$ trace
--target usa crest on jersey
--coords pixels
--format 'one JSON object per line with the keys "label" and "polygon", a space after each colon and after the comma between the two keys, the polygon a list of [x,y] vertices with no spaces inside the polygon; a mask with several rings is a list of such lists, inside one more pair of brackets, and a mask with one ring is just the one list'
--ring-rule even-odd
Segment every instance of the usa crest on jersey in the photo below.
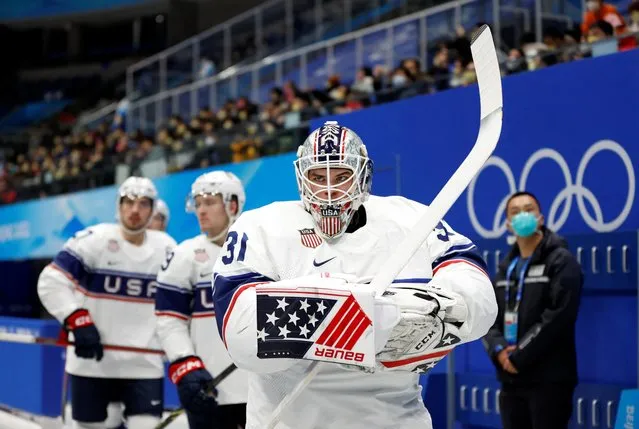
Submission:
{"label": "usa crest on jersey", "polygon": [[301,237],[301,242],[303,246],[310,248],[316,248],[321,245],[323,241],[321,237],[317,234],[313,228],[307,228],[299,230]]}
{"label": "usa crest on jersey", "polygon": [[210,258],[208,254],[205,249],[199,248],[201,249],[195,249],[194,252],[195,256],[194,257],[195,260],[202,263],[208,261]]}

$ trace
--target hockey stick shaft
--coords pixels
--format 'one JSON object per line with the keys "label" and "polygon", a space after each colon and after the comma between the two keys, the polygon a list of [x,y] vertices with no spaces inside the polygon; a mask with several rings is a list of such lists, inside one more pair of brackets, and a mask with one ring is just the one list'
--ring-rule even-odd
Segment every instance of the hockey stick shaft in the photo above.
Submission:
{"label": "hockey stick shaft", "polygon": [[229,365],[213,379],[212,387],[216,387],[223,381],[232,373],[237,369],[236,365],[232,364]]}
{"label": "hockey stick shaft", "polygon": [[[477,139],[471,151],[448,181],[440,191],[407,237],[400,244],[370,283],[378,296],[383,294],[421,246],[425,243],[428,237],[479,171],[495,149],[501,133],[503,100],[502,99],[501,76],[493,39],[489,27],[484,24],[475,34],[471,42],[471,50],[476,70],[480,96],[480,127]],[[317,360],[310,365],[308,375],[285,397],[272,414],[268,429],[274,429],[279,421],[279,417],[284,408],[290,404],[311,381],[319,371]]]}
{"label": "hockey stick shaft", "polygon": [[311,381],[317,374],[320,368],[319,361],[313,361],[309,367],[309,371],[304,378],[297,384],[293,390],[286,395],[273,412],[271,419],[266,429],[274,429],[279,421],[279,417],[283,410],[287,408],[291,402],[297,398],[301,392]]}
{"label": "hockey stick shaft", "polygon": [[[153,429],[164,429],[182,414],[185,412],[185,408],[180,408],[173,411],[161,422]],[[238,368],[233,364],[232,364],[227,367],[214,378],[211,386],[216,387],[223,381],[232,373]]]}
{"label": "hockey stick shaft", "polygon": [[[2,332],[0,335],[0,341],[16,343],[48,345],[62,347],[72,346],[76,344],[68,341],[61,341],[55,338],[39,337],[27,334],[11,333]],[[164,355],[164,351],[157,349],[142,348],[130,346],[106,344],[102,344],[103,348],[106,350],[131,352]]]}

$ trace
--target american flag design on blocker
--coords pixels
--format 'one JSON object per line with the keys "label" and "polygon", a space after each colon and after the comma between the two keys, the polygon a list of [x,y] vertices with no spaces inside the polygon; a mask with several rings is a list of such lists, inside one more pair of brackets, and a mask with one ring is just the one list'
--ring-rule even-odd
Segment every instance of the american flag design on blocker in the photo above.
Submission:
{"label": "american flag design on blocker", "polygon": [[283,358],[306,359],[371,367],[375,367],[375,348],[372,318],[374,306],[374,298],[371,292],[305,287],[283,287],[275,288],[265,285],[256,287],[257,299],[257,327],[258,357],[263,359],[274,358]]}

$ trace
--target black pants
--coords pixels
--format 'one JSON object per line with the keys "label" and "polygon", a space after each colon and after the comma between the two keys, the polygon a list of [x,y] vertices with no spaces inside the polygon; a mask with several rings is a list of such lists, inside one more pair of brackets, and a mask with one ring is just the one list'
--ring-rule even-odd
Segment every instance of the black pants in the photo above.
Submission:
{"label": "black pants", "polygon": [[121,402],[125,405],[124,416],[149,414],[158,417],[162,417],[163,407],[163,379],[122,379],[98,378],[70,375],[71,398],[73,419],[82,422],[101,422],[107,419],[107,407],[110,402]]}
{"label": "black pants", "polygon": [[187,412],[187,416],[190,429],[231,429],[244,428],[246,421],[246,404],[233,404],[231,405],[221,405],[217,408],[215,417],[206,415],[195,415]]}
{"label": "black pants", "polygon": [[500,400],[501,419],[504,429],[567,429],[572,414],[573,404],[572,400],[575,387],[573,384],[554,384],[529,387],[516,387],[503,385]]}

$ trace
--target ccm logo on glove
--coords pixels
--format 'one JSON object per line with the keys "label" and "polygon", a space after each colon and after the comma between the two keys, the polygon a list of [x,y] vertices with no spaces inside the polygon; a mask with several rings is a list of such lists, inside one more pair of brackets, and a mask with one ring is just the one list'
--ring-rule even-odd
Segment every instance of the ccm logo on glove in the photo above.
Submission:
{"label": "ccm logo on glove", "polygon": [[175,384],[179,383],[183,376],[193,371],[201,369],[205,369],[204,365],[200,358],[196,357],[189,357],[187,359],[173,363],[169,368],[169,373],[171,381]]}

